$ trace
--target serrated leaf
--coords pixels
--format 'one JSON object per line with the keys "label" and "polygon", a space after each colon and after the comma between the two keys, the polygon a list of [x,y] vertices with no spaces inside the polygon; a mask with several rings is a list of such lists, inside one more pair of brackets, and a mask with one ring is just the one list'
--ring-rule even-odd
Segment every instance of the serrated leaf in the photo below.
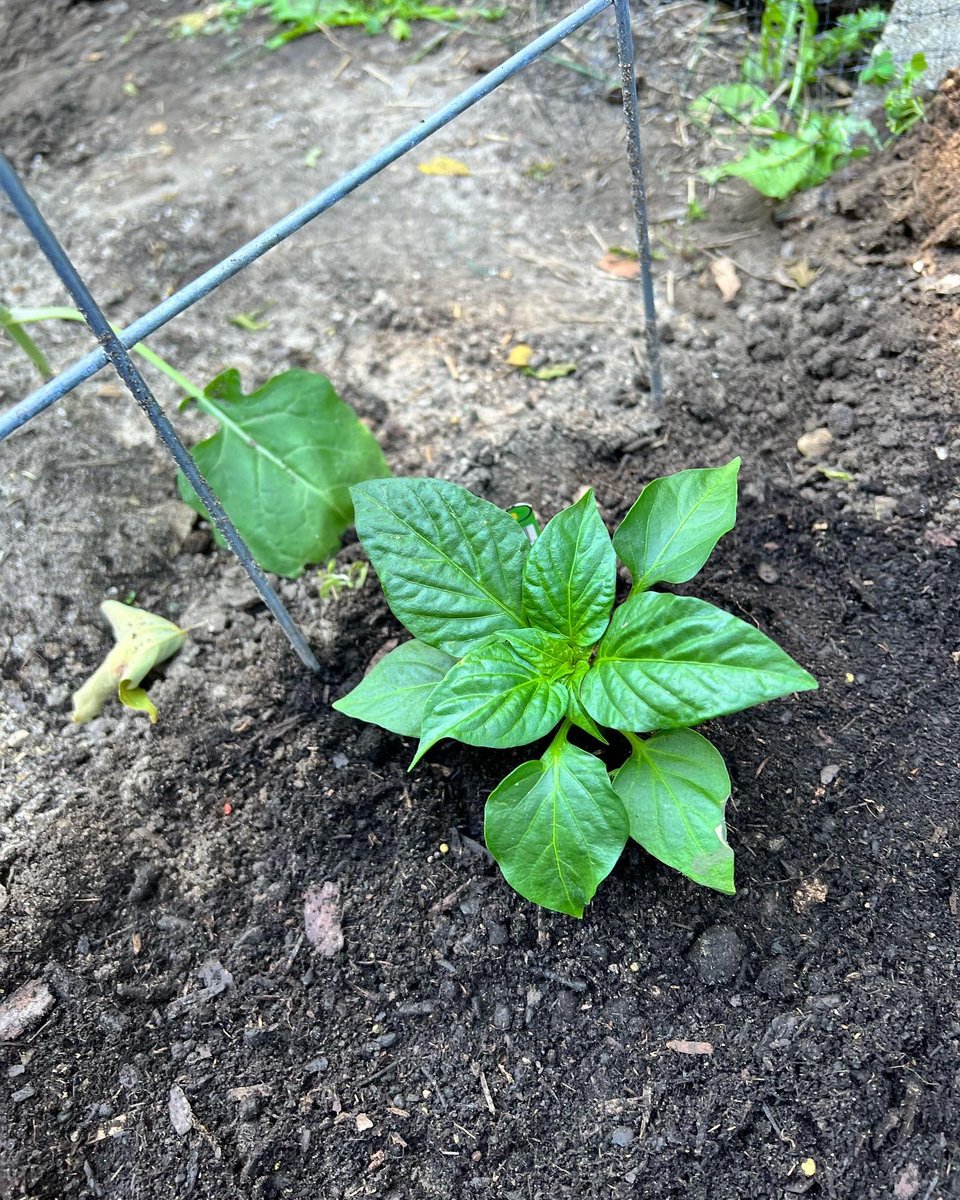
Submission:
{"label": "serrated leaf", "polygon": [[696,118],[711,118],[717,111],[730,118],[742,118],[744,114],[748,116],[765,105],[769,98],[767,92],[761,87],[751,82],[737,82],[739,83],[717,85],[708,89],[690,105],[690,112]]}
{"label": "serrated leaf", "polygon": [[522,629],[494,636],[472,650],[453,666],[430,696],[423,715],[421,740],[411,767],[441,738],[454,738],[469,745],[502,748],[524,745],[549,733],[565,714],[569,693],[564,681],[573,669],[572,652],[565,640],[537,629]]}
{"label": "serrated leaf", "polygon": [[652,592],[634,594],[615,611],[609,628],[598,647],[596,657],[581,686],[581,698],[589,715],[603,727],[639,732],[691,726],[789,693],[817,688],[816,680],[767,637],[751,625],[699,599]]}
{"label": "serrated leaf", "polygon": [[396,647],[381,659],[354,689],[332,705],[335,709],[351,717],[378,725],[400,736],[420,737],[424,709],[430,695],[457,660],[444,652],[415,639]]}
{"label": "serrated leaf", "polygon": [[484,838],[509,884],[526,899],[552,910],[580,917],[599,885],[615,866],[627,840],[630,825],[622,802],[612,787],[603,764],[593,756],[563,740],[554,744],[540,760],[524,763],[503,780],[486,801]]}
{"label": "serrated leaf", "polygon": [[763,195],[775,199],[783,199],[794,191],[810,186],[816,170],[817,154],[812,140],[798,137],[792,134],[777,132],[765,140],[762,146],[755,146],[739,159],[718,165],[703,172],[704,178],[712,184],[729,177],[740,177]]}
{"label": "serrated leaf", "polygon": [[[266,570],[295,579],[309,562],[322,561],[339,547],[340,537],[354,517],[348,489],[356,482],[389,474],[389,469],[375,438],[322,375],[295,369],[276,376],[248,396],[243,394],[239,372],[230,369],[212,382],[203,393],[221,425],[218,432],[192,449],[196,462],[260,565]],[[181,498],[203,516],[209,515],[182,474],[178,481]]]}
{"label": "serrated leaf", "polygon": [[722,756],[708,740],[693,730],[681,729],[642,740],[631,738],[632,755],[614,775],[613,786],[624,803],[630,822],[630,834],[648,853],[696,882],[728,894],[735,893],[733,877],[734,855],[726,840],[725,805],[730,793],[730,780]]}
{"label": "serrated leaf", "polygon": [[616,581],[616,555],[609,535],[598,510],[593,491],[589,489],[578,502],[557,514],[551,519],[531,547],[523,569],[522,608],[524,620],[530,625],[562,635],[576,646],[593,645],[601,636],[608,623],[615,595]]}
{"label": "serrated leaf", "polygon": [[521,627],[521,574],[529,542],[516,520],[502,510],[455,484],[439,480],[414,478],[371,481],[352,488],[358,536],[380,580],[391,610],[415,637],[459,657],[484,638],[499,631]]}
{"label": "serrated leaf", "polygon": [[113,631],[115,645],[94,673],[73,696],[73,721],[79,725],[99,716],[105,702],[115,695],[127,706],[147,713],[153,723],[156,719],[156,709],[138,685],[155,666],[169,658],[181,648],[186,638],[186,631],[167,620],[146,611],[114,601],[105,601],[100,606]]}
{"label": "serrated leaf", "polygon": [[688,470],[655,480],[646,486],[623,520],[613,537],[613,545],[618,556],[631,572],[635,592],[659,582],[680,583],[690,580],[703,566],[720,537],[734,527],[736,521],[737,481],[741,460],[737,457],[724,467]]}

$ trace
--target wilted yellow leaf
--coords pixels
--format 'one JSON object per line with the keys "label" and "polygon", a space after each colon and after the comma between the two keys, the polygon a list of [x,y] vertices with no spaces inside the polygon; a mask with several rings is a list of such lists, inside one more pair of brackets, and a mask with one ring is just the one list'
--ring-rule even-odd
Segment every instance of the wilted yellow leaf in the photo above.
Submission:
{"label": "wilted yellow leaf", "polygon": [[470,170],[464,163],[452,158],[440,155],[418,165],[418,170],[425,175],[444,176],[470,176]]}
{"label": "wilted yellow leaf", "polygon": [[86,723],[99,715],[105,702],[115,694],[126,707],[146,712],[153,724],[157,719],[156,709],[139,684],[152,668],[178,651],[184,643],[186,632],[167,620],[143,610],[114,601],[105,601],[100,607],[112,627],[116,644],[96,671],[73,696],[73,722]]}
{"label": "wilted yellow leaf", "polygon": [[514,346],[507,355],[506,361],[508,365],[515,367],[527,367],[533,358],[533,351],[531,347],[523,342]]}

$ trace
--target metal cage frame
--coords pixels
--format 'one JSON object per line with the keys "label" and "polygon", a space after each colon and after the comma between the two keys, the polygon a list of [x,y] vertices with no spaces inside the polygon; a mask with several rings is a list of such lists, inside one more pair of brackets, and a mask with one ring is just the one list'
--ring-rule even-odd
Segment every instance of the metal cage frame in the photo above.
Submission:
{"label": "metal cage frame", "polygon": [[7,158],[0,154],[0,187],[63,283],[100,345],[0,415],[0,442],[109,364],[113,368],[152,424],[157,435],[195,491],[304,665],[314,671],[321,669],[307,641],[255,560],[130,356],[129,350],[400,158],[542,56],[555,45],[611,7],[615,10],[618,54],[632,200],[636,225],[653,406],[661,404],[662,388],[634,60],[630,0],[590,0],[454,98],[355,168],[123,329],[116,333]]}

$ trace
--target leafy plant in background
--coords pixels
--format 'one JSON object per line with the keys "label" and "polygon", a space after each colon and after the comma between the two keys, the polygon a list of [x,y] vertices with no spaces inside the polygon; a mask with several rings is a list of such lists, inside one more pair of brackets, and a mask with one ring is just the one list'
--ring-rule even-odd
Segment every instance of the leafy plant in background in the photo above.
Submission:
{"label": "leafy plant in background", "polygon": [[275,48],[324,28],[360,26],[372,35],[386,29],[395,40],[401,41],[410,37],[410,23],[422,20],[447,23],[470,17],[495,20],[503,16],[504,8],[461,8],[434,5],[417,0],[227,0],[217,7],[219,18],[228,25],[235,25],[245,17],[258,13],[268,16],[272,22],[282,27],[280,32],[267,41],[268,48]]}
{"label": "leafy plant in background", "polygon": [[[821,85],[824,75],[832,69],[863,58],[882,32],[888,14],[880,8],[866,8],[841,16],[834,27],[819,32],[817,12],[812,0],[766,0],[761,22],[759,46],[744,59],[741,82],[713,86],[694,102],[690,111],[697,120],[708,122],[719,114],[735,124],[735,142],[746,143],[745,153],[702,173],[711,184],[728,177],[740,177],[765,196],[780,200],[796,191],[819,185],[849,161],[864,156],[882,144],[873,123],[826,99]],[[856,82],[886,88],[883,100],[890,134],[897,137],[923,116],[923,103],[914,88],[927,67],[923,54],[917,54],[903,72],[896,71],[891,53],[885,51],[872,54],[857,71]]]}
{"label": "leafy plant in background", "polygon": [[[513,770],[486,800],[485,837],[507,880],[521,895],[545,907],[579,917],[631,837],[657,858],[703,885],[733,893],[733,854],[726,840],[724,809],[731,788],[722,757],[692,726],[779,696],[816,687],[815,680],[755,627],[701,600],[650,590],[658,583],[683,583],[697,574],[720,537],[735,525],[739,458],[721,468],[686,471],[651,482],[610,539],[591,491],[551,520],[533,543],[515,518],[457,485],[433,479],[389,479],[361,483],[352,489],[358,533],[392,610],[415,637],[389,652],[335,708],[349,715],[420,740],[412,765],[443,737],[475,746],[507,748],[535,742],[560,725],[543,754]],[[620,731],[630,745],[629,758],[611,775],[599,758],[569,741],[573,726],[606,745],[604,729]],[[629,599],[614,609],[618,556],[632,574]]]}
{"label": "leafy plant in background", "polygon": [[[354,483],[391,474],[376,439],[323,375],[302,370],[290,370],[273,377],[255,392],[244,396],[237,370],[225,370],[203,391],[147,346],[140,344],[132,350],[172,380],[186,395],[181,408],[192,402],[219,423],[219,431],[194,447],[193,456],[262,569],[291,578],[299,577],[308,563],[324,561],[339,548],[341,535],[354,519],[349,489]],[[51,375],[48,361],[23,326],[44,320],[84,321],[80,312],[70,308],[7,309],[0,306],[0,326],[24,351],[45,379]],[[181,497],[202,516],[209,516],[183,475],[177,477]],[[214,537],[224,544],[214,526]]]}

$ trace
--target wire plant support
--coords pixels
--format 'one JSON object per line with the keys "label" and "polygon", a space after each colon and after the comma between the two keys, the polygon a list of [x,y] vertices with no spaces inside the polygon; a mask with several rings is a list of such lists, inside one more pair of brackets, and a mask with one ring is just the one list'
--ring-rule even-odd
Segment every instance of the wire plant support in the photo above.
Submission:
{"label": "wire plant support", "polygon": [[110,364],[152,424],[157,435],[189,481],[304,665],[316,672],[320,667],[304,636],[269,583],[128,353],[132,348],[420,144],[581,27],[613,6],[614,10],[632,201],[637,230],[652,406],[662,405],[662,382],[639,121],[629,0],[589,0],[464,91],[355,168],[123,329],[115,333],[83,279],[52,232],[9,161],[0,152],[0,187],[69,292],[100,345],[0,416],[0,442]]}

